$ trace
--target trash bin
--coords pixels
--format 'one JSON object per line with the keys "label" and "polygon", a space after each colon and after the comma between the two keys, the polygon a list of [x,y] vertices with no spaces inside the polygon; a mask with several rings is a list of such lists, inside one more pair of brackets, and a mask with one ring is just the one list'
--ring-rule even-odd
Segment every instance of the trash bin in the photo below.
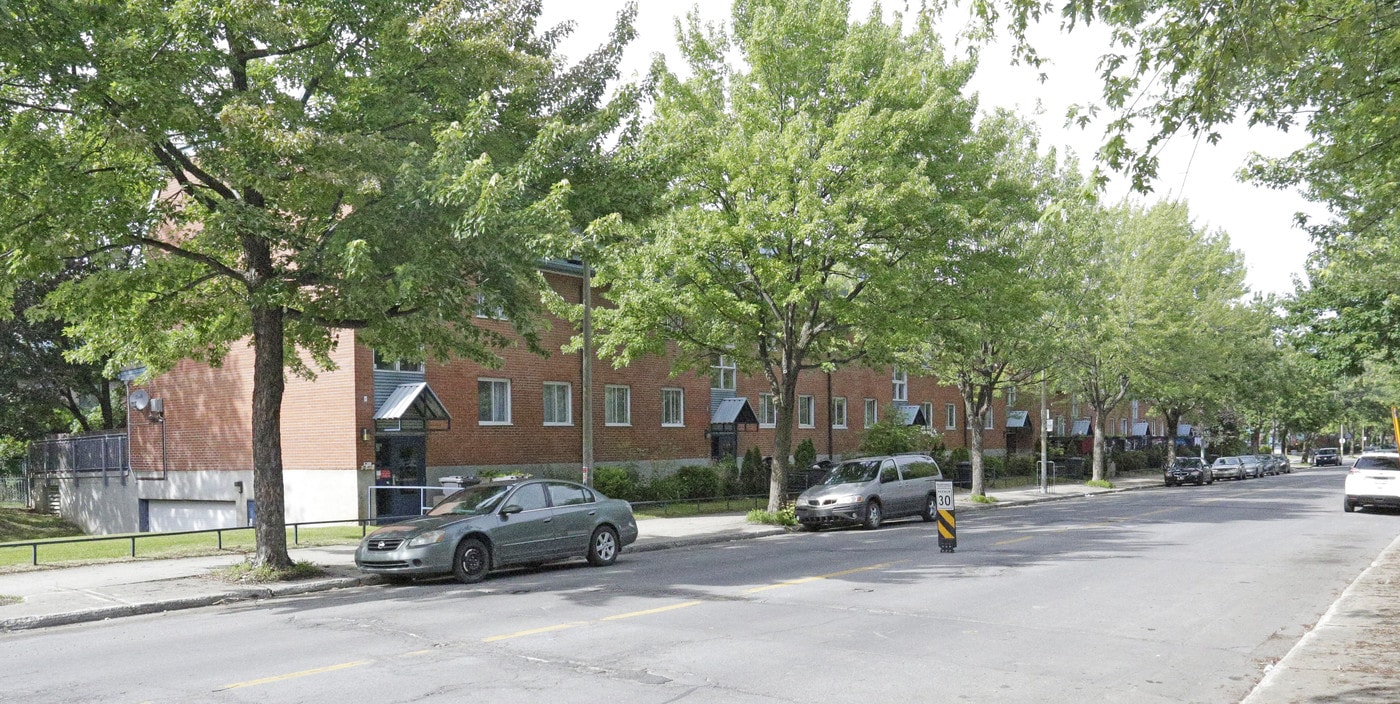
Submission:
{"label": "trash bin", "polygon": [[955,468],[955,472],[954,485],[960,487],[971,488],[972,484],[972,463],[969,461],[961,461],[956,463]]}

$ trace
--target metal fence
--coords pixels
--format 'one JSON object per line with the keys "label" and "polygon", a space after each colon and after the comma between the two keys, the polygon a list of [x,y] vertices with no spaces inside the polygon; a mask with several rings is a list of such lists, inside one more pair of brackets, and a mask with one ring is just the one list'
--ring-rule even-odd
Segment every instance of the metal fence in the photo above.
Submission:
{"label": "metal fence", "polygon": [[0,476],[0,505],[17,505],[28,506],[29,498],[29,483],[27,477],[19,476]]}
{"label": "metal fence", "polygon": [[125,432],[109,433],[62,437],[31,442],[27,459],[27,472],[31,475],[88,473],[124,473],[127,469],[127,438]]}

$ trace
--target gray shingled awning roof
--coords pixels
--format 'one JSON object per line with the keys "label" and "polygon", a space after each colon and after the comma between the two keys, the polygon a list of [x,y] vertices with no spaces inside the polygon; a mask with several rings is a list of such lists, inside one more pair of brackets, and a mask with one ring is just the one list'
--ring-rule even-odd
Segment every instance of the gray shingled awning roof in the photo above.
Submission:
{"label": "gray shingled awning roof", "polygon": [[723,400],[716,408],[712,415],[711,425],[728,424],[757,424],[756,415],[745,397],[731,397]]}
{"label": "gray shingled awning roof", "polygon": [[1148,422],[1138,422],[1133,424],[1131,431],[1132,436],[1145,436],[1150,434]]}
{"label": "gray shingled awning roof", "polygon": [[1090,434],[1090,420],[1074,420],[1071,435],[1085,436]]}
{"label": "gray shingled awning roof", "polygon": [[1187,437],[1192,436],[1193,428],[1191,424],[1179,423],[1177,427],[1177,436]]}
{"label": "gray shingled awning roof", "polygon": [[896,417],[900,419],[904,425],[917,425],[924,426],[928,425],[928,421],[922,411],[922,407],[917,405],[895,405],[894,410]]}
{"label": "gray shingled awning roof", "polygon": [[450,429],[451,417],[444,405],[426,382],[399,384],[376,412],[374,418],[376,429],[388,431],[412,431],[445,430]]}
{"label": "gray shingled awning roof", "polygon": [[1007,420],[1006,424],[1008,428],[1029,427],[1029,412],[1024,410],[1009,410],[1007,413]]}

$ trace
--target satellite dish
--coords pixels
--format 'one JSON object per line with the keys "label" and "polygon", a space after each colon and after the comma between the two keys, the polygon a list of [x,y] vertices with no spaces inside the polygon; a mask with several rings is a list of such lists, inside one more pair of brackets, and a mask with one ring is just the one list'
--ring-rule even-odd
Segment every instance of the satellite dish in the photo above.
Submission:
{"label": "satellite dish", "polygon": [[150,400],[149,394],[142,388],[132,392],[129,398],[130,405],[137,410],[144,410],[147,406]]}

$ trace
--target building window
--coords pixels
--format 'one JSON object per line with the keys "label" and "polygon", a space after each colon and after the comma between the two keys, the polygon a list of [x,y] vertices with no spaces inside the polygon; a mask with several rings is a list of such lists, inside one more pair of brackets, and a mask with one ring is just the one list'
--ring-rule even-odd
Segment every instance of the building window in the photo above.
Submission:
{"label": "building window", "polygon": [[1061,415],[1056,417],[1055,422],[1055,434],[1059,436],[1067,436],[1067,426],[1065,417]]}
{"label": "building window", "polygon": [[1138,422],[1140,416],[1139,413],[1139,401],[1133,400],[1131,403],[1131,418],[1134,423]]}
{"label": "building window", "polygon": [[479,425],[506,425],[511,424],[510,381],[502,379],[478,379]]}
{"label": "building window", "polygon": [[423,364],[419,362],[397,359],[392,360],[387,358],[376,349],[374,352],[374,369],[384,371],[395,371],[421,373],[423,370]]}
{"label": "building window", "polygon": [[760,394],[759,399],[758,419],[760,427],[775,427],[777,422],[777,412],[773,394]]}
{"label": "building window", "polygon": [[1016,385],[1009,385],[1006,396],[1008,407],[1014,406],[1016,403],[1018,392]]}
{"label": "building window", "polygon": [[908,385],[907,372],[896,368],[893,372],[892,380],[893,390],[893,401],[898,402],[905,402],[908,398]]}
{"label": "building window", "polygon": [[945,424],[945,429],[952,430],[957,428],[957,412],[956,405],[950,403],[945,405],[945,415],[946,419]]}
{"label": "building window", "polygon": [[815,401],[814,396],[808,395],[799,395],[797,399],[798,421],[799,427],[806,428],[815,428]]}
{"label": "building window", "polygon": [[1077,394],[1072,394],[1070,398],[1070,417],[1077,418],[1079,417],[1079,402]]}
{"label": "building window", "polygon": [[864,424],[867,428],[874,425],[878,422],[878,405],[876,399],[864,399]]}
{"label": "building window", "polygon": [[544,382],[543,387],[543,424],[547,426],[568,426],[572,424],[571,411],[571,384],[563,382]]}
{"label": "building window", "polygon": [[727,390],[732,391],[736,389],[736,366],[733,359],[726,355],[719,355],[711,369],[711,388],[715,390]]}
{"label": "building window", "polygon": [[995,428],[994,417],[994,407],[988,407],[985,414],[984,429],[990,430]]}
{"label": "building window", "polygon": [[612,426],[626,426],[631,424],[630,411],[630,387],[626,386],[607,385],[605,389],[605,425]]}
{"label": "building window", "polygon": [[1120,418],[1119,424],[1120,430],[1120,435],[1125,437],[1128,435],[1129,427],[1129,422],[1127,418]]}
{"label": "building window", "polygon": [[663,388],[661,392],[662,400],[662,414],[661,423],[663,427],[684,427],[684,393],[682,388]]}
{"label": "building window", "polygon": [[832,428],[842,429],[847,428],[847,400],[843,397],[834,397],[832,400],[831,418],[832,416]]}
{"label": "building window", "polygon": [[928,430],[932,431],[934,425],[933,412],[933,404],[930,402],[924,402],[919,404],[925,420],[925,426]]}
{"label": "building window", "polygon": [[476,297],[476,307],[475,314],[477,318],[484,318],[498,320],[508,320],[501,306],[488,304],[484,295],[479,293]]}

